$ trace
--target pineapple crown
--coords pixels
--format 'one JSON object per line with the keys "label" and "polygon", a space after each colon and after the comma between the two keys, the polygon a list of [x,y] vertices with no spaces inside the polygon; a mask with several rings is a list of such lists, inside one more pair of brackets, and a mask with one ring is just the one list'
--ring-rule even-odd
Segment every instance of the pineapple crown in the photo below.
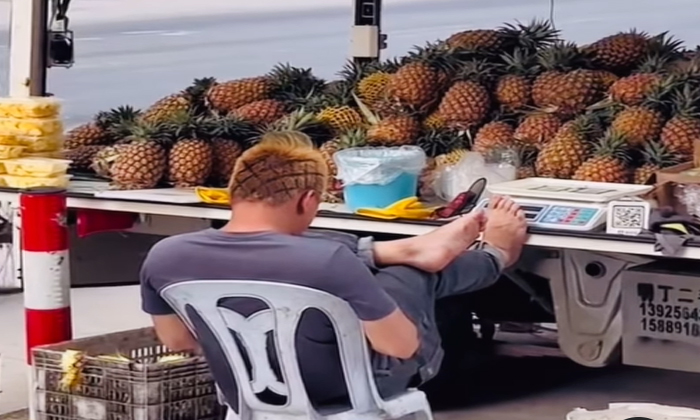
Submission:
{"label": "pineapple crown", "polygon": [[539,63],[543,69],[547,70],[570,71],[578,69],[590,69],[592,63],[590,54],[583,51],[574,43],[570,42],[558,41],[547,47],[541,50],[538,54],[538,59]]}
{"label": "pineapple crown", "polygon": [[660,168],[664,168],[678,164],[682,162],[682,157],[671,152],[664,144],[659,141],[649,141],[641,151],[643,158],[643,162],[656,166]]}
{"label": "pineapple crown", "polygon": [[157,126],[165,136],[169,137],[172,142],[176,142],[180,140],[190,139],[209,140],[213,137],[210,128],[210,119],[205,116],[197,115],[191,111],[182,111],[175,113],[162,123]]}
{"label": "pineapple crown", "polygon": [[598,157],[608,157],[616,159],[623,163],[628,164],[631,158],[629,142],[625,136],[609,128],[605,133],[603,137],[596,142],[593,147],[593,156]]}
{"label": "pineapple crown", "polygon": [[216,116],[206,117],[201,120],[201,129],[207,133],[207,137],[235,141],[243,145],[249,144],[258,134],[258,128],[253,124],[243,119],[233,116],[228,115],[226,116]]}
{"label": "pineapple crown", "polygon": [[208,111],[205,101],[205,96],[209,89],[217,83],[216,79],[213,77],[208,77],[204,78],[194,79],[193,83],[181,92],[188,97],[193,111],[198,114],[202,114]]}
{"label": "pineapple crown", "polygon": [[470,80],[482,84],[487,87],[490,87],[497,81],[498,75],[503,66],[483,58],[483,60],[475,60],[463,63],[454,75],[454,81],[465,80]]}
{"label": "pineapple crown", "polygon": [[423,149],[428,157],[434,158],[440,155],[449,153],[460,148],[466,148],[467,144],[463,135],[456,130],[447,128],[437,129],[429,130],[421,134],[417,140],[417,145]]}
{"label": "pineapple crown", "polygon": [[499,30],[504,40],[504,47],[507,49],[522,49],[532,54],[555,43],[559,39],[560,31],[554,28],[550,21],[535,19],[526,24],[517,21],[513,24],[507,23],[500,27]]}
{"label": "pineapple crown", "polygon": [[315,113],[307,108],[301,107],[277,121],[262,128],[259,133],[263,135],[267,133],[276,132],[289,132],[294,131],[306,134],[313,142],[317,146],[319,146],[332,138],[334,134],[332,128],[317,118]]}
{"label": "pineapple crown", "polygon": [[364,128],[355,128],[342,133],[338,137],[338,150],[357,147],[364,147],[367,143],[367,130]]}
{"label": "pineapple crown", "polygon": [[665,31],[649,39],[648,51],[649,55],[655,55],[667,57],[673,59],[681,58],[682,54],[681,50],[683,43],[683,41],[676,39],[672,36],[669,36],[668,31]]}
{"label": "pineapple crown", "polygon": [[274,90],[273,97],[284,100],[292,98],[303,98],[308,97],[323,90],[326,81],[315,76],[310,68],[305,68],[295,67],[285,62],[285,64],[277,64],[266,76],[274,85]]}
{"label": "pineapple crown", "polygon": [[381,61],[377,60],[364,63],[357,63],[348,59],[343,68],[336,74],[344,80],[352,84],[353,86],[366,77],[377,72],[394,73],[398,68],[400,63],[396,60],[385,60]]}
{"label": "pineapple crown", "polygon": [[525,76],[532,76],[536,74],[541,70],[537,59],[537,55],[530,53],[526,48],[515,48],[512,53],[504,53],[499,56],[504,65],[503,69],[505,74],[515,74]]}
{"label": "pineapple crown", "polygon": [[683,84],[682,88],[675,89],[671,94],[672,108],[674,114],[680,116],[694,118],[700,117],[700,87],[689,85],[691,84]]}
{"label": "pineapple crown", "polygon": [[352,83],[346,80],[338,80],[330,82],[326,85],[322,92],[311,96],[308,99],[304,104],[304,107],[310,110],[317,112],[327,107],[348,106],[355,106],[354,99],[352,95],[354,87]]}

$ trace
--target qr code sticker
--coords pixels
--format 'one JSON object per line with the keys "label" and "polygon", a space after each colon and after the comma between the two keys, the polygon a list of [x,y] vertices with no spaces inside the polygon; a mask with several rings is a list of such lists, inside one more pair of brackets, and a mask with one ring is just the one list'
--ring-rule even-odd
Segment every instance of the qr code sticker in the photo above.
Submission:
{"label": "qr code sticker", "polygon": [[637,228],[643,228],[644,224],[644,216],[645,208],[641,206],[615,206],[613,209],[613,216],[612,224],[614,228],[622,229]]}

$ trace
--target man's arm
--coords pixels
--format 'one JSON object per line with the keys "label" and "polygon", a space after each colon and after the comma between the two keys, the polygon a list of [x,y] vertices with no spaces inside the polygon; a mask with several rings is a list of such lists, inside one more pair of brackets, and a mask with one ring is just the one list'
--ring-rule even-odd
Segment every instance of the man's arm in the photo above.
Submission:
{"label": "man's arm", "polygon": [[151,315],[155,331],[161,343],[171,350],[176,351],[186,351],[199,352],[199,345],[186,326],[166,301],[160,296],[158,292],[152,284],[150,277],[147,273],[147,259],[141,271],[141,283],[142,309],[147,313]]}
{"label": "man's arm", "polygon": [[329,292],[347,301],[354,310],[362,322],[365,334],[372,348],[379,353],[398,358],[407,359],[413,356],[420,346],[417,327],[403,312],[394,301],[378,283],[374,276],[358,257],[345,247],[339,247],[329,262],[325,275],[329,277]]}

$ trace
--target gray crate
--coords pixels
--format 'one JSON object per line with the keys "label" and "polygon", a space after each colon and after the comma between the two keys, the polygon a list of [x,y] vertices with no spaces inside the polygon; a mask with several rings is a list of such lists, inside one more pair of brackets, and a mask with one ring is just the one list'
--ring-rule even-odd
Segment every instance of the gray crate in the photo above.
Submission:
{"label": "gray crate", "polygon": [[[170,362],[157,362],[161,356],[179,354],[170,351],[160,344],[152,328],[140,329],[80,339],[58,344],[40,347],[33,350],[36,385],[38,420],[221,420],[224,411],[218,402],[215,384],[207,364],[202,357],[189,355],[181,360]],[[62,377],[61,358],[66,350],[82,351],[85,355],[80,385],[69,391],[61,390],[60,383]],[[106,360],[97,356],[121,354],[131,361]]]}

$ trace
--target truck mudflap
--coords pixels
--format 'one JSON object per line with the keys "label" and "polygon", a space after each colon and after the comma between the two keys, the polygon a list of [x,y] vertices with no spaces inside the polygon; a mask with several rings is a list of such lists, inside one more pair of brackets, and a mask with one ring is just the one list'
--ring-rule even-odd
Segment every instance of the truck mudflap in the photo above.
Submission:
{"label": "truck mudflap", "polygon": [[561,351],[572,360],[582,365],[592,367],[602,367],[619,361],[623,327],[621,308],[622,273],[628,268],[652,260],[634,255],[602,253],[580,250],[553,250],[539,249],[530,260],[528,271],[549,279],[554,305],[554,313],[557,321],[558,341]]}

